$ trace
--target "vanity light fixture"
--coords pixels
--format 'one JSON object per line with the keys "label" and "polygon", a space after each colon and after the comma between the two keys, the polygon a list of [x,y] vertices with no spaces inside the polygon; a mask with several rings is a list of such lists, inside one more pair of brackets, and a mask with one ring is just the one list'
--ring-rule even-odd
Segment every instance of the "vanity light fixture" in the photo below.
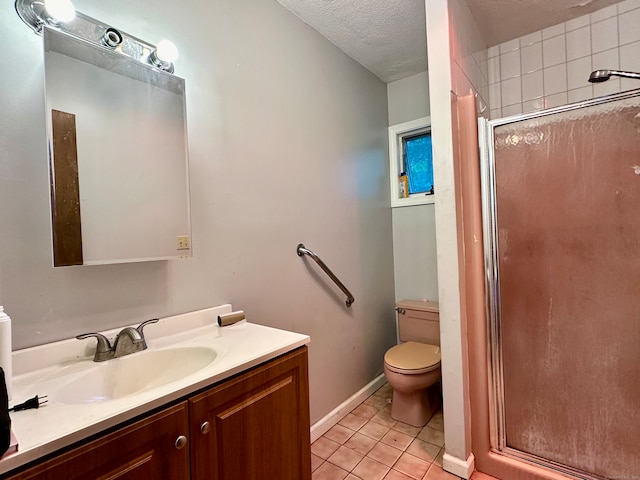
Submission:
{"label": "vanity light fixture", "polygon": [[164,40],[155,45],[145,42],[111,26],[76,11],[71,0],[15,0],[15,8],[18,15],[36,34],[41,35],[45,26],[80,39],[102,48],[106,48],[168,73],[174,73],[174,63],[178,56],[178,50],[172,42]]}
{"label": "vanity light fixture", "polygon": [[117,30],[111,27],[106,29],[104,34],[100,40],[101,44],[109,48],[115,49],[118,46],[123,42],[123,38],[121,33]]}
{"label": "vanity light fixture", "polygon": [[64,23],[72,20],[75,16],[75,9],[69,0],[47,0],[43,1],[25,0],[16,0],[15,5],[16,11],[23,21],[38,34],[42,34],[42,30],[45,25],[58,27]]}
{"label": "vanity light fixture", "polygon": [[76,12],[73,3],[69,0],[44,0],[44,9],[48,15],[51,23],[58,24],[72,21],[75,17]]}
{"label": "vanity light fixture", "polygon": [[160,41],[155,49],[151,53],[148,58],[149,63],[172,74],[174,69],[173,63],[178,57],[178,50],[174,43],[166,39]]}

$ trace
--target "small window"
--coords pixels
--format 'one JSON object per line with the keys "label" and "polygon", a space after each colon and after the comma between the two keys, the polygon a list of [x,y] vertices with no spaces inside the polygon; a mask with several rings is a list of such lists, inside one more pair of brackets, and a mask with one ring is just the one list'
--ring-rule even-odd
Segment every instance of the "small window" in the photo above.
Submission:
{"label": "small window", "polygon": [[[429,116],[417,120],[389,127],[390,184],[391,188],[391,203],[392,207],[434,203],[434,187],[431,131]],[[407,196],[403,198],[402,192],[406,189],[402,184],[404,174],[406,177],[406,184]]]}

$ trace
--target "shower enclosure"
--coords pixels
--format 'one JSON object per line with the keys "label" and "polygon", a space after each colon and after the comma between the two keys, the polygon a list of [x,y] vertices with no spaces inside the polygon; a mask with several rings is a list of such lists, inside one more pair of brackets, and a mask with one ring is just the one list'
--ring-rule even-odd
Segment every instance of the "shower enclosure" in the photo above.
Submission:
{"label": "shower enclosure", "polygon": [[488,339],[488,402],[491,455],[540,467],[536,471],[549,472],[549,476],[524,475],[518,478],[553,478],[557,473],[579,479],[640,480],[640,89],[532,114],[483,122],[482,186]]}

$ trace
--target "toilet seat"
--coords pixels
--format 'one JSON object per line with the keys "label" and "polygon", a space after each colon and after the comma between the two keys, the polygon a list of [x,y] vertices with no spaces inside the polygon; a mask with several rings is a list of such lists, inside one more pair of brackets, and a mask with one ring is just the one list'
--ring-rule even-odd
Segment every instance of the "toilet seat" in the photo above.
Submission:
{"label": "toilet seat", "polygon": [[391,348],[385,353],[384,360],[387,367],[390,371],[403,374],[420,374],[429,372],[439,368],[441,359],[440,350],[439,346],[432,345],[409,341],[395,346]]}

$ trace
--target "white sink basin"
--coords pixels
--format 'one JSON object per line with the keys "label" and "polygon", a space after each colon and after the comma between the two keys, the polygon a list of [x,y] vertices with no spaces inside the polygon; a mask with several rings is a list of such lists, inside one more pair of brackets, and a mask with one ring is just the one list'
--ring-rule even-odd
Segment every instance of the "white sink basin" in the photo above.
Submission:
{"label": "white sink basin", "polygon": [[93,403],[122,398],[140,392],[169,384],[182,379],[206,367],[216,359],[217,354],[215,350],[207,347],[178,347],[159,350],[147,350],[99,363],[94,363],[95,367],[83,373],[64,385],[52,395],[52,400],[65,404],[78,404]]}

